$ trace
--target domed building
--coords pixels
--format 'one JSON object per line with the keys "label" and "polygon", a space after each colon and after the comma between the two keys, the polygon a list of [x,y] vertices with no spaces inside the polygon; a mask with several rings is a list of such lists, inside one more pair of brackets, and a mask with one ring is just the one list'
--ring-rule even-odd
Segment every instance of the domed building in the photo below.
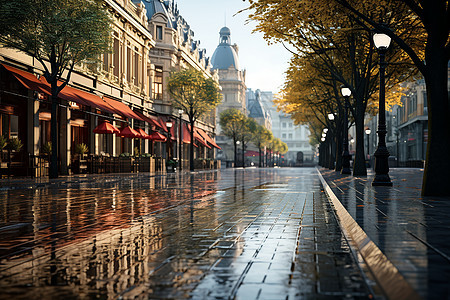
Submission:
{"label": "domed building", "polygon": [[[246,97],[245,70],[240,69],[238,53],[238,46],[231,43],[231,30],[227,27],[222,27],[219,32],[220,37],[218,45],[211,59],[212,69],[218,71],[219,79],[219,83],[222,89],[223,101],[217,108],[217,116],[219,117],[220,113],[230,108],[235,108],[246,114]],[[217,157],[224,161],[234,161],[232,146],[228,138],[221,135],[221,130],[219,125],[217,123],[217,143],[222,147],[223,151],[219,151]]]}

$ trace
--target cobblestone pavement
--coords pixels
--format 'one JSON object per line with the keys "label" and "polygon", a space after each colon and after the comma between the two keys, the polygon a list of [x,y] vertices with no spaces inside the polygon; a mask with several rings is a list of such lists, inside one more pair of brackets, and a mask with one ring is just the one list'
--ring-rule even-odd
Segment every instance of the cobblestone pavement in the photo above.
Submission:
{"label": "cobblestone pavement", "polygon": [[394,187],[372,187],[373,171],[366,177],[345,176],[331,170],[321,169],[321,173],[335,194],[350,214],[364,230],[369,237],[395,266],[414,289],[425,299],[450,299],[450,198],[428,197],[421,197],[420,190],[422,183],[423,169],[405,169],[399,168],[390,170],[390,176]]}
{"label": "cobblestone pavement", "polygon": [[316,169],[292,169],[230,169],[214,172],[169,174],[165,176],[140,175],[73,178],[42,184],[40,188],[29,188],[33,184],[29,182],[14,185],[14,189],[3,188],[0,192],[0,299],[82,299],[86,298],[121,299],[337,299],[364,299],[372,297],[364,279],[338,226],[334,214],[322,190]]}

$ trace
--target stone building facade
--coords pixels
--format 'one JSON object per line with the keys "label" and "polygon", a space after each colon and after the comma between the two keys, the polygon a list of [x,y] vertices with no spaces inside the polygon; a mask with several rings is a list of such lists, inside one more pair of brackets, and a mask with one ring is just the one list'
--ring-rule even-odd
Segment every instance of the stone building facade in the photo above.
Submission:
{"label": "stone building facade", "polygon": [[[219,32],[219,44],[215,50],[211,60],[213,70],[218,70],[219,82],[222,89],[222,93],[223,97],[222,102],[217,108],[216,116],[218,117],[220,113],[228,109],[233,108],[237,109],[247,115],[246,102],[246,90],[245,79],[246,71],[240,69],[237,44],[231,44],[231,30],[227,27],[222,27]],[[223,161],[234,161],[234,148],[230,139],[225,136],[221,135],[221,130],[219,124],[217,124],[217,143],[222,149],[218,151],[217,158]]]}
{"label": "stone building facade", "polygon": [[[199,48],[199,42],[193,40],[193,33],[171,1],[153,1],[109,0],[104,0],[105,7],[113,16],[112,53],[101,54],[100,63],[76,65],[68,84],[59,95],[60,104],[58,109],[59,163],[60,174],[68,174],[72,172],[75,146],[82,143],[88,146],[89,154],[93,156],[118,156],[123,153],[130,155],[148,153],[167,159],[166,143],[142,138],[123,138],[113,134],[95,134],[92,130],[102,123],[107,121],[120,130],[128,126],[149,134],[156,132],[166,136],[170,133],[164,123],[169,119],[175,124],[171,130],[173,149],[191,141],[181,140],[181,130],[177,130],[183,117],[171,109],[169,96],[166,90],[167,78],[170,71],[188,67],[200,70],[207,76],[215,76],[205,55],[205,51]],[[45,146],[50,140],[50,104],[49,97],[36,87],[42,84],[43,68],[35,59],[17,50],[0,47],[0,133],[8,138],[17,137],[23,142],[24,146],[21,152],[22,160],[18,174],[30,173],[30,158],[42,155]],[[199,127],[213,137],[215,123],[214,112],[199,123]],[[198,156],[214,158],[214,151],[199,151]],[[202,149],[204,143],[211,149],[210,145],[203,140],[198,148]],[[172,152],[172,157],[177,158],[178,149]],[[11,169],[2,160],[2,167]]]}

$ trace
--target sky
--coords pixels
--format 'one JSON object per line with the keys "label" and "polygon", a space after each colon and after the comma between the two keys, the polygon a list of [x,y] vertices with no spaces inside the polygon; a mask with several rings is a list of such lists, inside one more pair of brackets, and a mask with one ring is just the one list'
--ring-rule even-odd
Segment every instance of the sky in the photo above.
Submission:
{"label": "sky", "polygon": [[239,10],[248,7],[248,1],[238,0],[176,0],[180,13],[190,26],[195,35],[193,39],[201,41],[200,47],[206,49],[207,56],[211,58],[219,42],[219,30],[226,25],[231,31],[231,44],[237,43],[239,50],[239,58],[240,68],[246,70],[246,82],[247,88],[256,89],[278,93],[284,82],[284,72],[287,70],[290,57],[290,53],[280,44],[268,45],[261,33],[252,33],[256,23],[245,24],[248,14],[246,12],[235,15]]}

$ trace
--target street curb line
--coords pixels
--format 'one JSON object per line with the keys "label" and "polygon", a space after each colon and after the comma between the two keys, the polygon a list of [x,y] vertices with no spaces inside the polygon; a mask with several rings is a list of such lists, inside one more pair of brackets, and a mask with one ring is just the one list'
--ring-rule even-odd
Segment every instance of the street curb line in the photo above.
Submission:
{"label": "street curb line", "polygon": [[359,253],[384,294],[389,299],[408,299],[422,299],[405,279],[398,270],[367,235],[364,231],[347,211],[325,180],[319,170],[317,169],[318,174],[325,191],[338,216],[339,224],[346,238],[351,241],[352,246],[356,248],[357,253]]}

